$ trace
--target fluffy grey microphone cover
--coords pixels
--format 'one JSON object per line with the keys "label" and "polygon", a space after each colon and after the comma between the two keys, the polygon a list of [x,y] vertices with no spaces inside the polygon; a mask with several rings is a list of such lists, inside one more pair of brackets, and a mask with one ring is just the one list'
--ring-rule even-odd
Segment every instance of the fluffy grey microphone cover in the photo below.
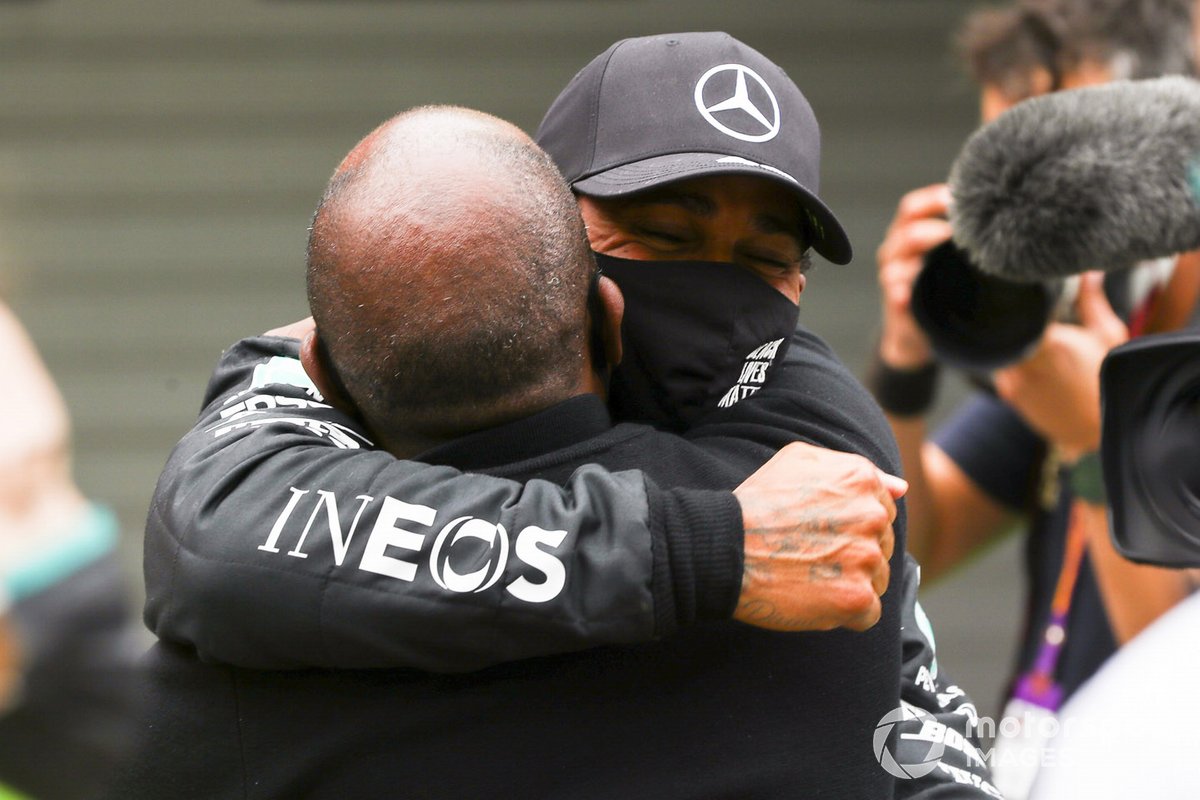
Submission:
{"label": "fluffy grey microphone cover", "polygon": [[1037,281],[1066,276],[1091,269],[1111,270],[1128,267],[1138,260],[1161,257],[1200,247],[1200,201],[1196,198],[1200,176],[1200,82],[1182,76],[1138,81],[1124,81],[1055,93],[1021,102],[970,137],[953,165],[950,176],[953,237],[984,271],[1015,281]]}

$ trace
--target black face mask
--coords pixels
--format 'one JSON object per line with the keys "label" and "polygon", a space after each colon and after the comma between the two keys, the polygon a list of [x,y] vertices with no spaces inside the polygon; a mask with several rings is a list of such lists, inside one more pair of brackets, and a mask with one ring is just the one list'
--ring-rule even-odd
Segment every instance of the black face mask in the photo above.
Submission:
{"label": "black face mask", "polygon": [[799,307],[756,275],[730,263],[694,261],[637,261],[595,254],[602,272],[616,282],[626,299],[622,326],[623,358],[611,377],[609,405],[616,419],[643,422],[671,430],[684,430],[709,413],[733,404],[761,388],[772,364],[783,358],[798,320]]}

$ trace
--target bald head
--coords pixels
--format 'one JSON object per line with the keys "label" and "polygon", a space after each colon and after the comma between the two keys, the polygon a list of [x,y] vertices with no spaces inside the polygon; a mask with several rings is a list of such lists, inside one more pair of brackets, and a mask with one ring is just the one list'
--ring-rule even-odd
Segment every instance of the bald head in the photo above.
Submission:
{"label": "bald head", "polygon": [[308,295],[320,340],[349,397],[386,445],[415,437],[446,438],[532,413],[574,394],[584,364],[586,297],[594,266],[575,201],[550,159],[520,129],[493,117],[466,109],[436,107],[411,110],[389,120],[361,141],[337,168],[314,217],[308,251]]}

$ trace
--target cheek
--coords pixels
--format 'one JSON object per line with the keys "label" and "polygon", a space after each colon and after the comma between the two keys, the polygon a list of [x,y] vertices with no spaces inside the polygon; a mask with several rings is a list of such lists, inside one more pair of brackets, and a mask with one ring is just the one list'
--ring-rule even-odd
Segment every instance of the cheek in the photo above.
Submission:
{"label": "cheek", "polygon": [[773,274],[752,270],[767,283],[794,303],[799,304],[800,298],[806,284],[806,276],[797,271],[786,275]]}

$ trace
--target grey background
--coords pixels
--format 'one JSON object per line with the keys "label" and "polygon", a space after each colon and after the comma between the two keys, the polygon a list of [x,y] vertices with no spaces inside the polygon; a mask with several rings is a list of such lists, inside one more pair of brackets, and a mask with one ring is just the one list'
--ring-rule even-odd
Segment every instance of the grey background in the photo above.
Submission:
{"label": "grey background", "polygon": [[[976,97],[950,54],[951,32],[971,5],[953,0],[815,0],[811,2],[579,0],[413,2],[302,2],[230,0],[166,4],[133,0],[0,2],[0,288],[29,329],[66,396],[74,420],[77,476],[86,493],[115,507],[123,525],[133,595],[138,596],[141,527],[155,479],[172,444],[192,424],[207,376],[222,348],[237,339],[304,316],[303,249],[309,215],[332,168],[362,135],[398,109],[421,103],[457,103],[496,113],[532,132],[553,96],[585,62],[620,37],[683,30],[725,29],[783,66],[807,94],[823,126],[823,196],[849,230],[858,255],[850,266],[818,265],[805,292],[801,318],[824,336],[860,375],[874,335],[878,308],[873,257],[898,198],[908,189],[942,179],[976,116]],[[925,592],[924,601],[939,633],[941,662],[992,715],[1008,668],[1020,603],[1016,541],[1012,540]],[[962,392],[951,380],[942,409]]]}

